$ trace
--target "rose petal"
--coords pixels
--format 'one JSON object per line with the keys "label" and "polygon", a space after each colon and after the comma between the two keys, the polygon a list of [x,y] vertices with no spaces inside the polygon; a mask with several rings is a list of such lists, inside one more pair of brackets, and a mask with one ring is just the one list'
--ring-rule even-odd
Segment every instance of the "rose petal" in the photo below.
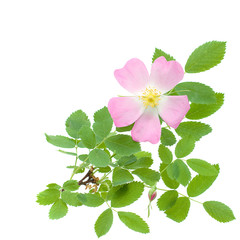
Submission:
{"label": "rose petal", "polygon": [[158,111],[161,118],[170,126],[176,129],[180,123],[183,119],[190,108],[188,97],[184,95],[185,96],[161,96],[158,107]]}
{"label": "rose petal", "polygon": [[152,65],[150,77],[150,84],[158,89],[162,94],[167,92],[170,90],[181,81],[184,75],[184,71],[182,67],[178,62],[174,61],[167,61],[164,57],[160,57],[156,59]]}
{"label": "rose petal", "polygon": [[161,127],[159,118],[156,109],[152,108],[147,108],[141,116],[135,123],[131,132],[132,138],[135,141],[140,142],[144,142],[148,141],[154,144],[158,143],[160,139],[161,131]]}
{"label": "rose petal", "polygon": [[110,100],[108,104],[108,109],[116,127],[122,127],[127,126],[133,123],[140,117],[144,110],[144,108],[143,104],[139,101],[137,97],[117,97],[110,99]]}
{"label": "rose petal", "polygon": [[127,90],[132,93],[136,93],[140,91],[145,89],[147,84],[149,80],[149,74],[143,62],[138,59],[135,58],[128,61],[123,68],[119,69],[114,72],[115,77],[121,86]]}

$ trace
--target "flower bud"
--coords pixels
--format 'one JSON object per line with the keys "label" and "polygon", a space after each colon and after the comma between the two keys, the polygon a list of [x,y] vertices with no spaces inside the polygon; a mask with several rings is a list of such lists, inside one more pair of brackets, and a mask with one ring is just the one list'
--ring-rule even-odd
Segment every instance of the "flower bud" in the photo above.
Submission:
{"label": "flower bud", "polygon": [[148,196],[151,203],[156,197],[157,195],[157,192],[154,190],[156,189],[150,189],[148,193]]}

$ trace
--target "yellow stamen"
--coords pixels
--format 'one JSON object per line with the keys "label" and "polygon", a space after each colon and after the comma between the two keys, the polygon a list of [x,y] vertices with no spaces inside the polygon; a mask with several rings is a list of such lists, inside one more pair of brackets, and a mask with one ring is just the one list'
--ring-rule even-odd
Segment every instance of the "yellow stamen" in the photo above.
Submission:
{"label": "yellow stamen", "polygon": [[154,107],[158,105],[159,103],[160,98],[161,94],[158,90],[154,88],[149,87],[141,94],[143,95],[139,96],[139,99],[142,100],[143,104],[146,108],[149,106]]}

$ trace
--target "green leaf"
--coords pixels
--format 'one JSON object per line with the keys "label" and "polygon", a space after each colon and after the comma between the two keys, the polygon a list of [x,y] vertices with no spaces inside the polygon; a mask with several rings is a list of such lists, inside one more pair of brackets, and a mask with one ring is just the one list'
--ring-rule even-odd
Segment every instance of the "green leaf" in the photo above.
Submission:
{"label": "green leaf", "polygon": [[175,180],[184,186],[186,186],[189,182],[191,179],[191,174],[187,166],[182,160],[178,159],[171,163],[167,169],[167,173],[169,177],[173,180]]}
{"label": "green leaf", "polygon": [[106,173],[111,171],[111,169],[108,165],[107,167],[99,167],[98,172],[102,173]]}
{"label": "green leaf", "polygon": [[60,195],[60,191],[56,189],[47,189],[41,192],[37,195],[37,201],[35,201],[41,205],[49,205],[53,203],[57,200],[59,199]]}
{"label": "green leaf", "polygon": [[188,100],[193,103],[204,104],[212,104],[216,103],[216,98],[215,93],[212,88],[204,84],[197,82],[182,82],[175,86],[175,91],[176,91],[178,95],[186,95],[188,96]]}
{"label": "green leaf", "polygon": [[79,131],[79,135],[84,145],[85,146],[90,149],[93,149],[96,145],[96,138],[94,133],[91,129],[91,128],[85,125],[84,127],[83,125]]}
{"label": "green leaf", "polygon": [[124,132],[131,131],[134,125],[134,123],[130,125],[125,127],[116,127],[116,131],[120,132]]}
{"label": "green leaf", "polygon": [[67,191],[63,191],[61,195],[62,200],[67,204],[73,206],[78,207],[76,206],[81,206],[82,204],[80,200],[78,198],[78,193],[76,192],[72,193],[74,192]]}
{"label": "green leaf", "polygon": [[201,175],[208,176],[214,176],[218,175],[218,171],[217,170],[214,166],[207,162],[203,160],[197,159],[188,159],[187,162],[188,166],[193,170]]}
{"label": "green leaf", "polygon": [[144,186],[143,183],[137,182],[131,182],[131,183],[120,186],[120,188],[115,191],[111,197],[111,206],[114,207],[118,208],[127,206],[131,204],[137,200],[142,194],[144,190]]}
{"label": "green leaf", "polygon": [[82,110],[78,110],[78,111],[73,112],[70,116],[66,121],[65,126],[66,124],[66,130],[69,135],[70,136],[76,139],[80,138],[80,134],[79,132],[82,126],[86,125],[86,126],[90,127],[90,122],[87,116]]}
{"label": "green leaf", "polygon": [[178,192],[174,190],[169,190],[171,191],[167,191],[163,194],[161,196],[158,200],[157,203],[157,207],[158,205],[159,210],[164,211],[170,208],[176,203],[178,196]]}
{"label": "green leaf", "polygon": [[65,182],[64,181],[63,188],[64,190],[73,191],[74,191],[78,190],[80,186],[79,187],[78,181],[74,180],[69,180]]}
{"label": "green leaf", "polygon": [[160,146],[159,144],[158,152],[159,156],[163,163],[170,164],[172,162],[173,158],[172,152],[166,147],[165,146],[161,144]]}
{"label": "green leaf", "polygon": [[100,149],[96,149],[92,150],[89,154],[89,157],[90,163],[97,167],[107,167],[109,165],[110,161],[109,155],[104,151]]}
{"label": "green leaf", "polygon": [[136,175],[144,182],[148,185],[152,186],[158,182],[160,178],[160,173],[151,169],[145,168],[140,168],[135,170],[132,172],[135,176]]}
{"label": "green leaf", "polygon": [[171,146],[176,143],[176,139],[173,133],[169,130],[165,128],[162,128],[161,137],[160,139],[162,144],[166,146]]}
{"label": "green leaf", "polygon": [[153,160],[151,158],[147,157],[144,157],[137,159],[136,162],[135,162],[131,164],[129,164],[125,166],[124,167],[128,169],[133,169],[144,168],[148,168],[153,164]]}
{"label": "green leaf", "polygon": [[172,56],[159,49],[155,48],[155,51],[153,56],[152,61],[153,62],[158,58],[162,56],[165,57],[166,60],[168,61],[175,60]]}
{"label": "green leaf", "polygon": [[115,169],[114,167],[112,178],[112,182],[113,186],[122,185],[133,181],[134,178],[133,177],[129,171],[121,168],[120,167],[116,167]]}
{"label": "green leaf", "polygon": [[137,232],[144,233],[149,233],[149,228],[147,224],[141,217],[136,214],[131,212],[127,212],[119,211],[118,214],[120,220],[130,229]]}
{"label": "green leaf", "polygon": [[49,214],[49,218],[52,219],[59,219],[63,217],[67,214],[68,210],[68,208],[66,204],[62,199],[58,199],[52,206],[50,209]]}
{"label": "green leaf", "polygon": [[64,150],[59,149],[58,151],[65,154],[74,156],[78,155],[76,153],[72,152],[62,151]]}
{"label": "green leaf", "polygon": [[203,44],[193,51],[189,58],[188,58],[187,62],[185,66],[185,72],[190,73],[197,73],[202,72],[208,70],[217,65],[221,62],[224,57],[226,48],[226,42],[215,41],[211,41]]}
{"label": "green leaf", "polygon": [[201,138],[202,137],[208,134],[212,131],[212,128],[207,124],[199,122],[189,121],[188,122],[184,122],[180,123],[180,124],[176,130],[175,130],[178,135],[183,138],[187,137],[191,137],[196,141],[200,140]]}
{"label": "green leaf", "polygon": [[190,154],[193,150],[195,146],[195,140],[191,137],[185,137],[181,139],[177,144],[175,150],[175,154],[177,158],[181,158],[185,157]]}
{"label": "green leaf", "polygon": [[166,186],[172,189],[177,189],[179,187],[179,183],[175,180],[173,180],[169,177],[167,173],[167,169],[169,165],[167,164],[161,163],[160,166],[160,171],[161,177],[163,181]]}
{"label": "green leaf", "polygon": [[211,217],[220,222],[224,222],[223,223],[231,221],[235,219],[235,217],[231,209],[226,205],[220,202],[216,201],[207,201],[203,203],[203,206],[206,211]]}
{"label": "green leaf", "polygon": [[106,234],[110,229],[112,225],[113,221],[113,214],[111,209],[107,209],[100,215],[94,225],[95,231],[98,237],[100,237]]}
{"label": "green leaf", "polygon": [[131,155],[129,156],[124,156],[120,158],[117,162],[119,165],[120,166],[126,166],[133,163],[137,161],[137,159],[135,155]]}
{"label": "green leaf", "polygon": [[94,121],[95,121],[93,125],[93,129],[95,133],[101,140],[105,138],[111,131],[113,123],[113,121],[110,115],[107,107],[103,107],[103,108],[94,113]]}
{"label": "green leaf", "polygon": [[186,115],[186,118],[193,120],[196,120],[205,118],[213,114],[220,109],[224,102],[224,94],[222,93],[215,93],[216,98],[217,100],[215,104],[201,104],[191,103],[190,105],[190,109]]}
{"label": "green leaf", "polygon": [[[216,180],[217,176],[209,176],[197,175],[191,180],[187,188],[187,193],[189,197],[195,197],[201,194],[207,190],[213,183]],[[214,165],[214,166],[218,172],[219,174],[219,165]]]}
{"label": "green leaf", "polygon": [[181,197],[179,198],[178,198],[175,204],[170,208],[165,211],[167,217],[177,222],[181,222],[186,219],[187,216],[189,211],[190,206],[190,202],[189,198],[185,197]]}
{"label": "green leaf", "polygon": [[56,135],[58,136],[49,135],[45,134],[46,138],[47,141],[52,144],[59,147],[64,148],[74,148],[76,143],[75,142],[74,140],[64,136]]}
{"label": "green leaf", "polygon": [[83,204],[89,207],[97,207],[103,204],[104,203],[104,199],[99,196],[99,195],[95,193],[96,194],[86,193],[84,194],[80,193],[79,195],[78,193],[78,198],[82,203]]}
{"label": "green leaf", "polygon": [[51,183],[46,186],[50,189],[55,189],[59,190],[61,187],[61,186],[55,183]]}
{"label": "green leaf", "polygon": [[140,151],[134,154],[134,156],[138,159],[146,157],[151,158],[152,156],[153,155],[149,152],[144,151]]}
{"label": "green leaf", "polygon": [[131,136],[119,134],[108,138],[105,141],[105,143],[107,147],[108,148],[112,151],[118,153],[116,154],[127,156],[135,153],[140,151],[141,150],[140,145],[139,143],[132,140]]}

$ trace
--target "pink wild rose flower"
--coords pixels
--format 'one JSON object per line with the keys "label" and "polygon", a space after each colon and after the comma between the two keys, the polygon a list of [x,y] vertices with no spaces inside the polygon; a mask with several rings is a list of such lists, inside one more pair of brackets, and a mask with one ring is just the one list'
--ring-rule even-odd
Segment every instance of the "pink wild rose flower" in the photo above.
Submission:
{"label": "pink wild rose flower", "polygon": [[147,69],[143,62],[136,58],[129,60],[123,68],[115,70],[114,75],[120,85],[135,96],[119,97],[115,97],[109,100],[108,107],[109,111],[116,127],[124,127],[135,123],[131,131],[132,139],[138,142],[143,142],[148,141],[154,144],[159,142],[161,134],[161,128],[159,116],[165,121],[167,125],[176,129],[187,113],[190,107],[187,96],[168,96],[167,93],[181,81],[184,75],[183,69],[179,63],[175,61],[168,61],[163,57],[158,57],[152,65],[150,76]]}

